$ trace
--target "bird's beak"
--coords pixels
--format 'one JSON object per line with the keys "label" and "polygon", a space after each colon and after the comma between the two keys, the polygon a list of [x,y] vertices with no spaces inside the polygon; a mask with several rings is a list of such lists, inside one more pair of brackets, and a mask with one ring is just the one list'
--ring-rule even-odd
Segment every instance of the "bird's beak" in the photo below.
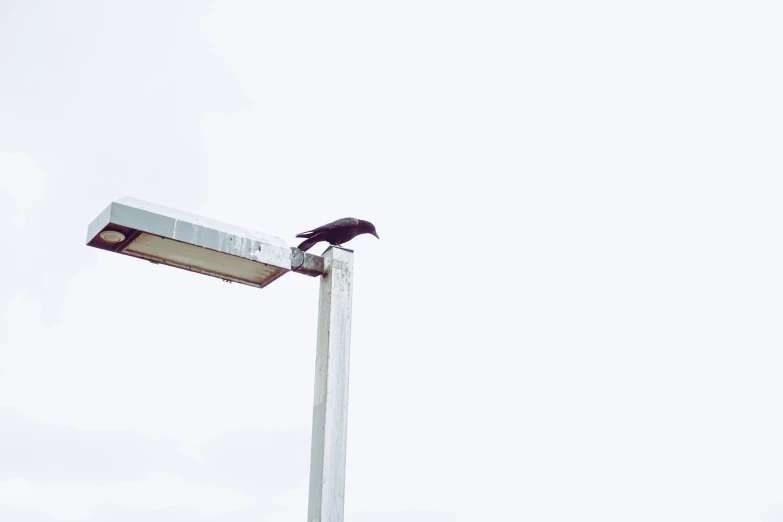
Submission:
{"label": "bird's beak", "polygon": [[372,235],[373,235],[377,238],[380,239],[377,233],[378,232],[373,231],[372,233],[371,231]]}

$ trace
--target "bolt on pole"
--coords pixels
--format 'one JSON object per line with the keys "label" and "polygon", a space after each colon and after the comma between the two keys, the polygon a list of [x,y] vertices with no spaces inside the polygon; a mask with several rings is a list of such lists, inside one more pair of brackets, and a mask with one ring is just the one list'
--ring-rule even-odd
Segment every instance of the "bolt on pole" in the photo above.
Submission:
{"label": "bolt on pole", "polygon": [[338,247],[331,247],[324,253],[325,271],[321,279],[319,305],[315,383],[312,432],[308,522],[343,522],[347,439],[347,428],[353,265],[354,252]]}

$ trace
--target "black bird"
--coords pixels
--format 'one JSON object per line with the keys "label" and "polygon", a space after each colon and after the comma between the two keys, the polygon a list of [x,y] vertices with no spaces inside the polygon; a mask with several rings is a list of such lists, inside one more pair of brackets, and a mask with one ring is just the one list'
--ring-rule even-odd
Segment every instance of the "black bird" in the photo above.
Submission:
{"label": "black bird", "polygon": [[302,238],[308,238],[297,247],[301,250],[306,251],[318,242],[325,241],[332,245],[340,246],[361,234],[369,233],[379,239],[374,225],[368,221],[351,218],[343,218],[306,232],[300,233],[295,237]]}

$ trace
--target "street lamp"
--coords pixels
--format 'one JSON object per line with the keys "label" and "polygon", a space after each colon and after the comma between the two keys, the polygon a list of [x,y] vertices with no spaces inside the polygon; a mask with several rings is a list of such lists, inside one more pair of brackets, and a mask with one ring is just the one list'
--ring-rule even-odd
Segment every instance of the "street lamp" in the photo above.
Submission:
{"label": "street lamp", "polygon": [[321,278],[319,303],[311,453],[308,522],[343,522],[346,456],[348,388],[353,270],[353,251],[332,245],[321,257],[290,247],[280,238],[132,198],[123,198],[112,203],[89,225],[86,245],[260,288],[264,287],[288,272],[295,272]]}

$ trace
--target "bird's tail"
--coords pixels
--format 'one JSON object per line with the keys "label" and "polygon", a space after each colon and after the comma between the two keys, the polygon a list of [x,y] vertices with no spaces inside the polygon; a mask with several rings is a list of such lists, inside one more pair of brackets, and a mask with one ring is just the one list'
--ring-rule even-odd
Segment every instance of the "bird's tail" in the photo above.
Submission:
{"label": "bird's tail", "polygon": [[298,248],[303,251],[306,251],[320,241],[320,239],[314,238],[309,238],[304,241],[298,245]]}

